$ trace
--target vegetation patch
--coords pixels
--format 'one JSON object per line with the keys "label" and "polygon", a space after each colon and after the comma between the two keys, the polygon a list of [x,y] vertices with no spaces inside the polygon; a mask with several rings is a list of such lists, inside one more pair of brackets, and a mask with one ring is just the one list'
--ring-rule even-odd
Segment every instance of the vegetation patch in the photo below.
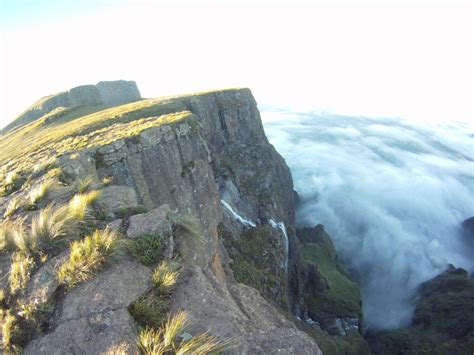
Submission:
{"label": "vegetation patch", "polygon": [[12,255],[11,271],[9,275],[10,293],[14,295],[15,294],[24,290],[30,278],[35,266],[35,263],[32,257],[30,257],[25,254],[21,252],[17,252]]}
{"label": "vegetation patch", "polygon": [[279,233],[273,228],[267,225],[254,228],[247,230],[237,239],[220,224],[219,227],[219,233],[229,254],[233,261],[231,265],[235,278],[239,282],[255,288],[260,291],[265,298],[271,302],[275,303],[283,309],[287,309],[287,298],[286,287],[287,283],[285,271],[282,267],[282,262],[284,254]]}
{"label": "vegetation patch", "polygon": [[193,337],[188,340],[184,340],[182,336],[188,323],[188,319],[186,313],[181,311],[172,316],[168,316],[167,320],[158,329],[148,328],[141,330],[138,336],[137,344],[142,354],[146,355],[165,354],[175,354],[179,355],[190,354],[207,354],[223,350],[225,346],[219,342],[216,338],[211,336],[206,333]]}
{"label": "vegetation patch", "polygon": [[160,235],[156,234],[146,234],[134,240],[133,241],[130,246],[130,250],[133,256],[142,263],[146,265],[154,265],[158,263],[162,258],[163,251],[164,247],[164,237]]}
{"label": "vegetation patch", "polygon": [[91,279],[100,270],[105,266],[107,262],[112,256],[117,254],[122,248],[123,242],[117,233],[106,228],[105,230],[98,230],[86,237],[81,241],[74,241],[71,245],[69,258],[58,268],[57,275],[59,282],[70,288],[75,286],[79,283]]}

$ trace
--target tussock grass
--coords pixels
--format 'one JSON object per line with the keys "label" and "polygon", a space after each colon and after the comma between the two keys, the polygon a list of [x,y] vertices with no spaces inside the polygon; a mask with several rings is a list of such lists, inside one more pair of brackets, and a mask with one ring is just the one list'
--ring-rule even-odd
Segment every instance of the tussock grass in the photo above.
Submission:
{"label": "tussock grass", "polygon": [[32,188],[28,194],[28,208],[31,209],[35,209],[40,201],[44,198],[46,197],[47,193],[55,187],[57,183],[58,182],[54,179],[49,178],[44,180]]}
{"label": "tussock grass", "polygon": [[91,204],[97,200],[100,196],[101,192],[99,191],[96,190],[85,193],[76,194],[69,202],[68,206],[69,215],[76,220],[84,220],[88,215],[89,209]]}
{"label": "tussock grass", "polygon": [[57,277],[60,282],[68,287],[75,287],[78,283],[92,279],[96,272],[104,267],[109,258],[121,251],[123,244],[122,240],[117,233],[108,229],[103,230],[98,230],[86,237],[81,241],[74,241],[71,245],[69,258],[59,268],[57,272]]}
{"label": "tussock grass", "polygon": [[215,338],[206,333],[194,337],[186,341],[179,339],[179,335],[183,333],[188,323],[188,319],[186,313],[182,311],[168,317],[166,321],[159,329],[147,328],[141,331],[138,336],[137,344],[141,352],[146,355],[167,354],[177,354],[181,355],[188,354],[206,354],[217,351],[222,350],[224,346]]}
{"label": "tussock grass", "polygon": [[12,314],[10,310],[5,311],[3,309],[1,312],[2,324],[1,328],[2,334],[2,341],[4,349],[10,349],[12,345],[12,339],[19,330],[16,317]]}
{"label": "tussock grass", "polygon": [[93,182],[93,181],[92,177],[87,177],[80,179],[76,184],[75,188],[78,193],[83,194],[89,191]]}
{"label": "tussock grass", "polygon": [[35,247],[30,252],[31,254],[49,251],[65,241],[67,233],[73,229],[76,222],[68,212],[68,206],[55,207],[52,203],[40,211],[38,215],[33,218],[31,226],[31,231],[29,237],[33,242],[29,243]]}
{"label": "tussock grass", "polygon": [[181,235],[197,239],[202,239],[203,237],[200,230],[199,224],[197,220],[191,216],[187,215],[179,215],[171,211],[168,213],[168,217],[171,221],[173,225],[173,233],[176,235]]}
{"label": "tussock grass", "polygon": [[12,249],[14,245],[13,239],[14,229],[17,228],[16,222],[7,219],[3,221],[0,225],[0,252]]}
{"label": "tussock grass", "polygon": [[51,156],[37,163],[33,166],[33,175],[35,176],[39,176],[45,172],[47,170],[57,167],[58,163],[58,161],[57,157],[53,156]]}
{"label": "tussock grass", "polygon": [[8,218],[14,214],[18,211],[24,208],[28,205],[27,201],[21,196],[15,196],[10,199],[10,200],[7,205],[6,209],[4,213],[4,218]]}
{"label": "tussock grass", "polygon": [[152,279],[154,287],[159,293],[164,294],[170,293],[176,284],[179,276],[180,270],[179,264],[175,262],[163,261],[153,270]]}
{"label": "tussock grass", "polygon": [[112,184],[113,180],[113,177],[111,176],[106,176],[108,177],[103,177],[101,180],[101,181],[104,186],[108,186],[108,185]]}
{"label": "tussock grass", "polygon": [[60,167],[56,167],[47,171],[45,175],[43,176],[47,179],[57,179],[62,180],[63,175],[63,171]]}
{"label": "tussock grass", "polygon": [[17,252],[13,254],[12,259],[11,268],[9,276],[10,291],[12,295],[25,289],[27,283],[30,278],[35,265],[33,258],[21,252]]}

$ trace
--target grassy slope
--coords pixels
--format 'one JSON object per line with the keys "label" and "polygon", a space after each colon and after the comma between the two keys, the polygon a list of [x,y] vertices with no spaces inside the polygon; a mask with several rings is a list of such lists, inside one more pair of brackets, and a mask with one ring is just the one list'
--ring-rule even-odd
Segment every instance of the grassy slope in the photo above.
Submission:
{"label": "grassy slope", "polygon": [[[214,92],[203,93],[153,99],[147,99],[109,108],[97,106],[93,107],[78,107],[48,114],[30,123],[12,130],[0,135],[0,165],[4,173],[16,169],[20,169],[51,154],[59,154],[86,146],[88,141],[95,140],[97,144],[106,142],[98,137],[103,135],[109,126],[116,124],[115,133],[131,128],[125,124],[145,118],[154,117],[187,111],[185,100],[195,96],[207,95]],[[133,128],[129,135],[141,130],[138,126],[142,124],[153,125],[158,125],[179,119],[183,119],[185,115],[175,115],[152,122],[149,119],[133,124]]]}

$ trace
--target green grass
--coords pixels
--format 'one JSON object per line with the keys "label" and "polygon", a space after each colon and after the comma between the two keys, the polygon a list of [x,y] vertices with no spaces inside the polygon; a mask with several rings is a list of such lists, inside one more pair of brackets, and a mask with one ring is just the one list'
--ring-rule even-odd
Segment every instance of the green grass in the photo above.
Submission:
{"label": "green grass", "polygon": [[162,297],[154,292],[149,292],[140,298],[129,307],[129,311],[137,323],[144,327],[149,326],[155,328],[159,327],[166,318],[166,314],[169,309],[170,299],[165,297]]}
{"label": "green grass", "polygon": [[160,235],[156,234],[146,234],[132,241],[130,245],[130,250],[133,256],[142,263],[146,265],[154,265],[158,263],[162,257],[164,246],[164,237]]}
{"label": "green grass", "polygon": [[117,233],[106,228],[105,230],[98,230],[87,236],[81,241],[75,241],[71,244],[69,257],[59,268],[57,272],[57,277],[60,282],[70,288],[75,286],[81,282],[91,279],[99,270],[103,269],[107,262],[113,256],[120,252],[123,246],[123,241]]}
{"label": "green grass", "polygon": [[328,283],[328,288],[311,294],[304,295],[306,302],[312,311],[316,313],[324,313],[336,316],[359,316],[361,312],[360,301],[361,303],[360,293],[358,285],[341,272],[337,265],[335,251],[333,245],[306,243],[301,247],[301,253],[304,260],[309,263],[316,265],[318,272],[324,277]]}

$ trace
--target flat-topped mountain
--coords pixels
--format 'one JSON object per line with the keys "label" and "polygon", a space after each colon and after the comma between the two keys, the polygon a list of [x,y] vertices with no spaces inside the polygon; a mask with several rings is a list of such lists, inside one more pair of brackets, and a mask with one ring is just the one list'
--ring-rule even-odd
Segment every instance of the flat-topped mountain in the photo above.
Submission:
{"label": "flat-topped mountain", "polygon": [[14,128],[33,121],[55,110],[62,110],[82,106],[109,106],[122,104],[131,102],[141,99],[140,93],[135,82],[131,81],[117,80],[119,81],[104,81],[100,82],[96,85],[87,85],[79,86],[63,92],[45,97],[37,101],[24,112],[17,117],[2,130],[6,132]]}
{"label": "flat-topped mountain", "polygon": [[[136,101],[105,108],[99,104],[121,98],[138,99],[138,92],[119,85],[117,95],[113,84],[81,87],[46,100],[36,118],[0,135],[0,217],[0,272],[2,335],[4,349],[34,354],[162,353],[184,353],[182,347],[197,354],[218,350],[226,354],[321,354],[320,347],[333,354],[365,354],[369,350],[359,331],[361,315],[360,291],[339,262],[332,242],[322,226],[297,232],[292,177],[286,163],[266,138],[255,99],[249,89],[232,89]],[[81,95],[84,90],[98,95]]]}

